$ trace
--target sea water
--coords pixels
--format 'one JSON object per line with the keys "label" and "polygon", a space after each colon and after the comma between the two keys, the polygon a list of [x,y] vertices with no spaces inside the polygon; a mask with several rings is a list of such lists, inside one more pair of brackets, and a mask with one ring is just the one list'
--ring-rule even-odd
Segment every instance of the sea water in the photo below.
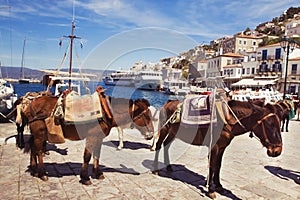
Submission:
{"label": "sea water", "polygon": [[[140,98],[144,98],[148,100],[152,106],[153,106],[157,108],[161,108],[167,100],[172,99],[177,99],[181,100],[182,98],[181,96],[177,96],[167,95],[162,92],[158,91],[149,91],[141,90],[131,87],[111,86],[107,86],[102,82],[89,82],[88,85],[88,91],[84,86],[81,86],[81,92],[83,95],[88,93],[89,89],[92,94],[96,89],[96,87],[100,85],[104,90],[105,88],[105,93],[110,96],[117,98],[125,98],[130,99],[130,98],[135,100]],[[48,88],[42,84],[23,84],[15,83],[13,84],[15,92],[18,96],[19,97],[26,95],[27,92],[37,92],[44,91]],[[54,92],[54,87],[49,91]]]}

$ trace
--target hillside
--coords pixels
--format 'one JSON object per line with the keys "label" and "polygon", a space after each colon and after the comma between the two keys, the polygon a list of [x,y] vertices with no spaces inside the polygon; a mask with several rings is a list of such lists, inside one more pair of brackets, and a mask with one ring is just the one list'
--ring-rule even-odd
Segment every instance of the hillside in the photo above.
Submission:
{"label": "hillside", "polygon": [[[2,73],[2,77],[5,78],[20,79],[21,69],[20,67],[7,67],[3,66],[1,67]],[[27,68],[25,66],[24,70],[25,78],[35,79],[40,80],[42,80],[45,73],[38,70]],[[109,70],[104,70],[106,71],[100,70],[89,69],[85,69],[81,72],[84,73],[94,74],[97,76],[96,80],[98,80],[102,78],[102,76],[104,76],[114,71]],[[74,69],[73,72],[77,72],[79,71],[78,69]],[[62,69],[62,71],[69,71],[66,69]]]}

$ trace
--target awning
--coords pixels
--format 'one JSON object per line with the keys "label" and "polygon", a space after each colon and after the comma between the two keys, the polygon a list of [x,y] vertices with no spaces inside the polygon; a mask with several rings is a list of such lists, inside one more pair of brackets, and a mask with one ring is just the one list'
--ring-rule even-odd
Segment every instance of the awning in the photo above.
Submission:
{"label": "awning", "polygon": [[258,86],[273,85],[275,84],[275,80],[266,80],[250,79],[243,79],[237,82],[232,84],[232,86]]}

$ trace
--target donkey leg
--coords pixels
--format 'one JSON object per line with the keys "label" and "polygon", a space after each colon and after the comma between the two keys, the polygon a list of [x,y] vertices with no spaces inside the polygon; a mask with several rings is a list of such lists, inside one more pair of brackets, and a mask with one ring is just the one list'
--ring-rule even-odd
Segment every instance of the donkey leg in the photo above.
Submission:
{"label": "donkey leg", "polygon": [[156,141],[156,146],[155,151],[156,149],[155,156],[153,164],[154,170],[153,169],[153,174],[158,174],[158,159],[162,144],[163,144],[163,142],[167,136],[168,135],[168,131],[166,127],[163,127],[159,132],[159,137],[157,143]]}
{"label": "donkey leg", "polygon": [[290,118],[287,118],[286,125],[286,132],[288,132],[289,119]]}
{"label": "donkey leg", "polygon": [[20,143],[19,148],[22,149],[25,147],[24,136],[24,131],[25,125],[22,125],[21,128],[20,132],[20,136],[19,140],[20,138]]}
{"label": "donkey leg", "polygon": [[171,145],[171,144],[175,137],[174,135],[170,133],[163,143],[164,147],[164,162],[167,167],[167,171],[173,171],[172,167],[170,163],[169,153],[169,149]]}
{"label": "donkey leg", "polygon": [[223,192],[223,187],[220,182],[220,172],[222,159],[224,152],[225,149],[221,149],[218,156],[217,161],[217,163],[213,178],[213,182],[215,183],[215,188],[217,192]]}
{"label": "donkey leg", "polygon": [[154,133],[153,140],[152,144],[150,148],[150,151],[155,151],[156,147],[156,142],[159,137],[158,131],[157,133]]}
{"label": "donkey leg", "polygon": [[25,147],[24,136],[23,134],[24,130],[24,126],[22,125],[17,124],[17,133],[16,142],[16,146],[21,149],[23,149]]}
{"label": "donkey leg", "polygon": [[209,173],[207,183],[208,187],[208,191],[207,196],[213,199],[216,198],[215,189],[213,183],[214,176],[216,171],[216,162],[217,156],[219,149],[218,145],[216,143],[212,149],[210,153],[210,160]]}
{"label": "donkey leg", "polygon": [[282,132],[284,132],[285,119],[284,119],[280,122],[282,122],[281,131]]}
{"label": "donkey leg", "polygon": [[119,144],[117,148],[119,150],[123,149],[124,144],[123,143],[123,129],[122,128],[118,126],[117,128],[118,132]]}
{"label": "donkey leg", "polygon": [[31,147],[30,154],[30,165],[31,175],[35,177],[38,177],[37,161],[36,147],[34,145],[33,140],[33,136],[31,136],[30,141],[30,149]]}
{"label": "donkey leg", "polygon": [[98,140],[96,145],[94,149],[93,156],[93,171],[95,175],[95,178],[98,179],[103,179],[105,178],[102,171],[100,170],[99,165],[100,154],[101,150],[102,144],[103,139],[99,138],[96,140]]}
{"label": "donkey leg", "polygon": [[88,165],[91,158],[91,153],[87,150],[89,149],[85,148],[84,152],[83,161],[84,159],[82,166],[80,174],[81,181],[80,182],[85,185],[89,185],[92,184],[88,175]]}

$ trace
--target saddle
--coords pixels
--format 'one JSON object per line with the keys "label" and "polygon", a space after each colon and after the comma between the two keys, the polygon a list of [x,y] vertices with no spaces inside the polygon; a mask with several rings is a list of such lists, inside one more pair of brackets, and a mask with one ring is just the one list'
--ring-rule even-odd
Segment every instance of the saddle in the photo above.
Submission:
{"label": "saddle", "polygon": [[85,123],[93,120],[102,118],[102,108],[100,103],[100,99],[98,93],[96,92],[91,95],[87,95],[79,96],[75,91],[71,91],[71,92],[67,94],[63,101],[64,118],[64,122],[67,123]]}
{"label": "saddle", "polygon": [[209,124],[212,122],[216,122],[217,119],[215,110],[212,110],[212,96],[210,95],[187,95],[184,100],[182,105],[182,109],[181,122],[188,125],[204,125]]}

